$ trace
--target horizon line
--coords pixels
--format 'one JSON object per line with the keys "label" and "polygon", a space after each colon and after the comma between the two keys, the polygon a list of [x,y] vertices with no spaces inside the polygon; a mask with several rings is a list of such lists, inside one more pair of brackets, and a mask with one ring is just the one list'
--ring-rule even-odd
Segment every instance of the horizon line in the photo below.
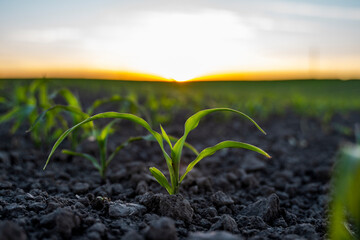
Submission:
{"label": "horizon line", "polygon": [[142,72],[130,71],[96,70],[98,69],[64,70],[52,69],[41,73],[35,70],[5,73],[0,74],[0,79],[35,79],[39,78],[60,79],[67,79],[106,80],[139,81],[173,82],[183,83],[186,82],[194,82],[229,81],[272,81],[295,80],[322,80],[326,79],[330,80],[356,80],[360,79],[360,72],[352,72],[350,71],[341,73],[336,71],[318,71],[290,70],[252,71],[232,71],[214,73],[196,77],[182,81],[166,78],[155,74]]}

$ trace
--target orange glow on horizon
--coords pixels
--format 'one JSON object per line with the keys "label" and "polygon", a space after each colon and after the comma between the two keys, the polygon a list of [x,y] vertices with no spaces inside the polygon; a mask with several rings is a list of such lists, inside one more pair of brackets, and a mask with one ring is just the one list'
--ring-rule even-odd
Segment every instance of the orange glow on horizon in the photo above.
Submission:
{"label": "orange glow on horizon", "polygon": [[83,69],[85,68],[77,69],[46,69],[48,70],[32,68],[30,69],[16,71],[9,69],[10,70],[0,72],[0,78],[36,78],[40,77],[55,78],[72,78],[95,79],[118,80],[147,81],[157,81],[176,82],[181,83],[195,81],[265,81],[280,80],[303,79],[360,79],[360,71],[349,71],[345,72],[331,71],[326,71],[313,73],[308,71],[295,70],[279,71],[281,70],[268,71],[230,72],[214,73],[190,79],[171,79],[154,74],[131,71],[119,71],[99,69]]}

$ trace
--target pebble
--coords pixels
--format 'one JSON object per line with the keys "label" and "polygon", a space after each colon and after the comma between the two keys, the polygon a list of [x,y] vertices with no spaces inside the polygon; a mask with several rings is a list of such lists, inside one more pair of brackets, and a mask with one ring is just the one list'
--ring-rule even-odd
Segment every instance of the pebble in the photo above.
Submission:
{"label": "pebble", "polygon": [[262,218],[265,222],[269,223],[271,222],[280,216],[279,199],[277,195],[276,194],[272,194],[267,198],[261,199],[249,205],[242,210],[240,212],[241,215],[248,216],[258,216]]}
{"label": "pebble", "polygon": [[242,240],[243,238],[239,235],[235,235],[228,232],[222,231],[211,231],[209,232],[196,232],[190,233],[189,238],[188,236],[187,240],[229,240]]}
{"label": "pebble", "polygon": [[11,221],[0,221],[0,234],[1,240],[26,240],[27,238],[25,231],[21,228],[18,224]]}
{"label": "pebble", "polygon": [[229,196],[224,193],[225,192],[219,191],[215,193],[211,196],[211,201],[212,201],[214,205],[220,207],[226,205],[230,205],[234,203],[233,199]]}
{"label": "pebble", "polygon": [[216,223],[212,225],[210,229],[211,231],[218,230],[224,230],[233,233],[238,233],[239,231],[236,221],[229,215],[227,214],[225,214],[221,216],[221,217]]}
{"label": "pebble", "polygon": [[125,217],[137,215],[137,216],[140,215],[144,214],[146,211],[146,207],[142,205],[133,203],[123,203],[119,201],[114,202],[110,203],[108,212],[110,217],[115,218]]}
{"label": "pebble", "polygon": [[192,220],[194,211],[191,206],[188,200],[183,197],[182,195],[178,194],[176,195],[165,195],[164,194],[162,198],[160,198],[159,207],[159,212],[161,216],[165,216],[170,217],[177,220],[182,220],[186,222],[191,222]]}
{"label": "pebble", "polygon": [[44,216],[40,219],[40,225],[47,228],[52,228],[54,227],[56,232],[60,234],[63,238],[70,238],[72,234],[72,231],[80,226],[81,221],[80,217],[73,212],[73,211],[66,208],[60,208],[51,213]]}
{"label": "pebble", "polygon": [[166,217],[162,217],[158,220],[154,221],[150,223],[150,226],[145,235],[147,240],[176,240],[178,239],[174,221],[170,218]]}

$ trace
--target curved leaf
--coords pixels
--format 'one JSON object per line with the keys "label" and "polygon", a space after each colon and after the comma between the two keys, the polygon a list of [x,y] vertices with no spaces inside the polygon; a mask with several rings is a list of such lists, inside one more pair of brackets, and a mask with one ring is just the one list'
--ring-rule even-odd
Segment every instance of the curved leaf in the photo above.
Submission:
{"label": "curved leaf", "polygon": [[168,182],[166,178],[161,171],[154,167],[149,168],[149,169],[151,173],[159,184],[167,190],[169,194],[172,194],[172,189]]}
{"label": "curved leaf", "polygon": [[93,114],[95,109],[104,104],[116,102],[128,102],[142,113],[145,118],[149,123],[150,127],[151,125],[150,118],[148,112],[135,101],[133,99],[126,97],[122,97],[118,95],[115,95],[109,98],[101,99],[96,100],[88,109],[87,112],[89,115]]}
{"label": "curved leaf", "polygon": [[181,178],[180,183],[185,177],[193,168],[198,162],[204,158],[212,155],[219,150],[226,148],[242,148],[250,150],[261,154],[271,159],[270,155],[261,149],[257,147],[250,144],[234,141],[224,141],[214,146],[210,147],[209,147],[200,152],[196,159],[189,164],[185,172]]}
{"label": "curved leaf", "polygon": [[170,149],[172,149],[172,145],[170,140],[166,132],[161,125],[160,125],[162,136],[168,144],[170,147]]}
{"label": "curved leaf", "polygon": [[62,142],[70,133],[78,128],[84,124],[93,121],[97,119],[107,118],[111,118],[126,119],[136,123],[142,126],[150,132],[155,138],[159,144],[163,152],[164,156],[166,159],[169,169],[170,173],[172,170],[173,172],[171,163],[172,165],[171,159],[164,150],[162,138],[160,134],[152,130],[148,123],[143,119],[132,114],[113,112],[104,112],[106,113],[101,113],[88,118],[85,120],[77,124],[71,128],[65,131],[58,139],[54,145],[48,157],[45,165],[44,168],[45,169],[51,158],[57,148]]}
{"label": "curved leaf", "polygon": [[69,89],[65,88],[63,88],[53,94],[52,94],[50,98],[54,98],[55,96],[59,94],[60,95],[65,99],[69,106],[76,107],[80,109],[82,109],[81,105],[78,99]]}
{"label": "curved leaf", "polygon": [[[184,147],[188,148],[190,150],[195,154],[198,155],[199,153],[196,149],[195,147],[190,144],[186,142],[184,143]],[[171,141],[176,143],[179,139],[169,135],[168,136],[170,140]]]}
{"label": "curved leaf", "polygon": [[83,118],[87,118],[90,116],[85,113],[80,110],[82,109],[77,108],[77,107],[61,105],[56,105],[42,112],[35,121],[31,127],[26,131],[29,132],[33,130],[33,129],[38,123],[40,121],[45,117],[48,112],[53,111],[59,109],[63,110],[76,114],[80,115]]}
{"label": "curved leaf", "polygon": [[188,118],[185,124],[185,128],[183,137],[181,137],[175,145],[174,144],[173,150],[176,156],[176,158],[172,160],[178,163],[179,163],[183,146],[190,131],[191,131],[197,127],[201,119],[207,115],[214,112],[224,111],[228,111],[236,113],[244,117],[253,123],[262,133],[266,134],[264,130],[251,118],[247,115],[239,111],[229,108],[211,108],[213,109],[208,109],[200,111]]}

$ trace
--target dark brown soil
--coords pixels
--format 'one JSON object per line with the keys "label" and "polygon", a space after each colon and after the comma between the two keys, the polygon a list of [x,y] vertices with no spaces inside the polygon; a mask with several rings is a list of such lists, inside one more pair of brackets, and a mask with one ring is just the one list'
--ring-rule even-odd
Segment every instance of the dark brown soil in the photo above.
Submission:
{"label": "dark brown soil", "polygon": [[[360,113],[353,113],[346,116],[335,116],[330,123],[324,124],[317,120],[306,117],[300,117],[289,112],[283,116],[274,116],[267,120],[259,123],[269,135],[263,135],[254,127],[240,118],[230,118],[220,125],[223,119],[213,116],[209,116],[201,121],[198,128],[191,133],[188,141],[198,149],[213,145],[227,139],[238,140],[256,145],[270,153],[273,159],[268,160],[250,151],[235,149],[223,150],[199,163],[182,184],[180,191],[181,195],[169,196],[150,175],[148,168],[154,165],[166,173],[166,165],[159,148],[156,144],[140,142],[129,146],[120,152],[117,158],[111,163],[106,180],[102,181],[98,173],[89,162],[81,158],[64,156],[59,153],[53,158],[45,172],[42,169],[51,146],[44,146],[40,149],[33,146],[28,135],[19,133],[13,137],[8,134],[9,125],[0,125],[0,239],[186,239],[326,239],[328,206],[329,199],[330,177],[337,150],[345,141],[354,141],[354,136],[345,134],[339,126],[353,129],[355,123],[360,122]],[[145,132],[126,122],[122,122],[119,129],[110,141],[110,149],[114,147],[132,134],[138,135]],[[184,120],[188,117],[184,113],[173,126],[164,126],[170,135],[181,136]],[[194,157],[189,151],[184,151],[182,172]],[[88,142],[82,145],[83,151],[90,153],[98,151],[95,144]]]}

